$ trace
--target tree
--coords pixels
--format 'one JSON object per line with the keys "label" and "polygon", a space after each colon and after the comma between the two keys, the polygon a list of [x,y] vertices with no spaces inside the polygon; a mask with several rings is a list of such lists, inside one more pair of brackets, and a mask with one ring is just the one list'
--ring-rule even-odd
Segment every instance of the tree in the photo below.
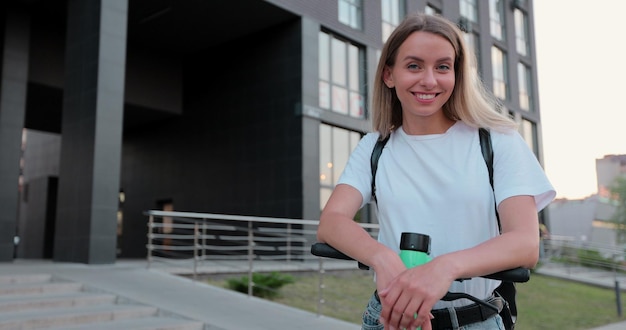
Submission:
{"label": "tree", "polygon": [[615,202],[616,208],[611,220],[616,226],[617,240],[618,243],[626,243],[626,176],[618,176],[612,184],[610,188],[611,196],[611,200]]}

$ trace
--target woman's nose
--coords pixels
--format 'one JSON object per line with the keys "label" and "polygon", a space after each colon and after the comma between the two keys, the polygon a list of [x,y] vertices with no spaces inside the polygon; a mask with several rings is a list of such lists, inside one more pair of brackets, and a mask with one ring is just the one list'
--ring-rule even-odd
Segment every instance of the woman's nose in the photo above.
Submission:
{"label": "woman's nose", "polygon": [[420,82],[420,84],[426,88],[434,88],[437,84],[434,73],[432,70],[425,70],[422,75]]}

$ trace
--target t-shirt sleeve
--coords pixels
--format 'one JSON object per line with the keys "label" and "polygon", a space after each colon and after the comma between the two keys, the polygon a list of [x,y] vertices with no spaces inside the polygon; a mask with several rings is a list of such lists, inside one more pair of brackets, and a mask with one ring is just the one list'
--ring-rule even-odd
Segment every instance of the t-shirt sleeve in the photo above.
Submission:
{"label": "t-shirt sleeve", "polygon": [[494,188],[497,206],[507,198],[522,195],[527,195],[534,196],[538,212],[546,207],[556,196],[556,192],[534,154],[517,131],[502,133],[492,131],[492,136],[494,155]]}
{"label": "t-shirt sleeve", "polygon": [[350,156],[344,170],[341,175],[337,183],[338,184],[346,184],[351,186],[358,190],[362,194],[363,200],[361,206],[362,207],[371,201],[371,182],[372,178],[370,161],[372,152],[379,135],[378,133],[368,133],[361,139]]}

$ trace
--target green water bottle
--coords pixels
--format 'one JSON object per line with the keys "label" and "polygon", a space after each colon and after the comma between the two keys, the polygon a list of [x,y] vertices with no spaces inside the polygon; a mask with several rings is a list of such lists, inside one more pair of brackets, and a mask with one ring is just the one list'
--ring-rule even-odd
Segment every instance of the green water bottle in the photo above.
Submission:
{"label": "green water bottle", "polygon": [[400,257],[406,267],[410,268],[424,264],[431,260],[430,254],[430,238],[428,235],[415,233],[403,232],[401,236],[400,245]]}
{"label": "green water bottle", "polygon": [[[415,233],[403,232],[401,236],[400,245],[400,257],[406,267],[410,268],[424,264],[431,260],[430,253],[430,238],[428,235]],[[413,317],[417,318],[417,312]],[[422,329],[419,326],[417,330]]]}

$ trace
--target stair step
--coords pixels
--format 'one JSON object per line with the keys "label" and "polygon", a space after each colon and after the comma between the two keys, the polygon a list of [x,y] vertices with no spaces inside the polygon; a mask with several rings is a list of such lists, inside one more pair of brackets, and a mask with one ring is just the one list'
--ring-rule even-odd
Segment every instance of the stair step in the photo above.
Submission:
{"label": "stair step", "polygon": [[[88,325],[89,330],[117,330],[122,329],[145,330],[204,330],[204,325],[202,322],[189,320],[165,317],[156,317],[137,318],[133,319],[117,320]],[[85,325],[78,325],[74,326],[67,326],[51,328],[47,330],[67,330],[84,329]]]}
{"label": "stair step", "polygon": [[0,330],[12,329],[28,329],[45,328],[51,330],[62,330],[78,329],[101,330],[133,329],[144,330],[201,330],[206,327],[202,322],[182,318],[175,315],[161,312],[155,307],[132,303],[122,297],[97,290],[89,290],[81,283],[60,280],[49,274],[21,274],[17,275],[0,275]]}
{"label": "stair step", "polygon": [[16,284],[21,283],[41,283],[50,282],[52,279],[52,275],[48,274],[18,274],[14,275],[0,275],[0,285]]}
{"label": "stair step", "polygon": [[75,292],[80,291],[83,287],[83,285],[79,283],[67,282],[48,282],[44,283],[22,283],[8,284],[0,285],[0,295],[33,294],[55,293],[68,292]]}
{"label": "stair step", "polygon": [[14,312],[0,313],[0,330],[11,329],[30,329],[40,327],[63,327],[73,325],[85,324],[149,316],[154,316],[158,312],[156,307],[136,305],[98,305],[75,308],[52,308],[41,311]]}
{"label": "stair step", "polygon": [[79,307],[90,305],[103,304],[113,304],[116,300],[116,296],[111,294],[102,294],[86,292],[79,292],[77,293],[47,294],[35,295],[8,295],[0,296],[0,313],[5,312],[19,312],[31,310],[52,308]]}

